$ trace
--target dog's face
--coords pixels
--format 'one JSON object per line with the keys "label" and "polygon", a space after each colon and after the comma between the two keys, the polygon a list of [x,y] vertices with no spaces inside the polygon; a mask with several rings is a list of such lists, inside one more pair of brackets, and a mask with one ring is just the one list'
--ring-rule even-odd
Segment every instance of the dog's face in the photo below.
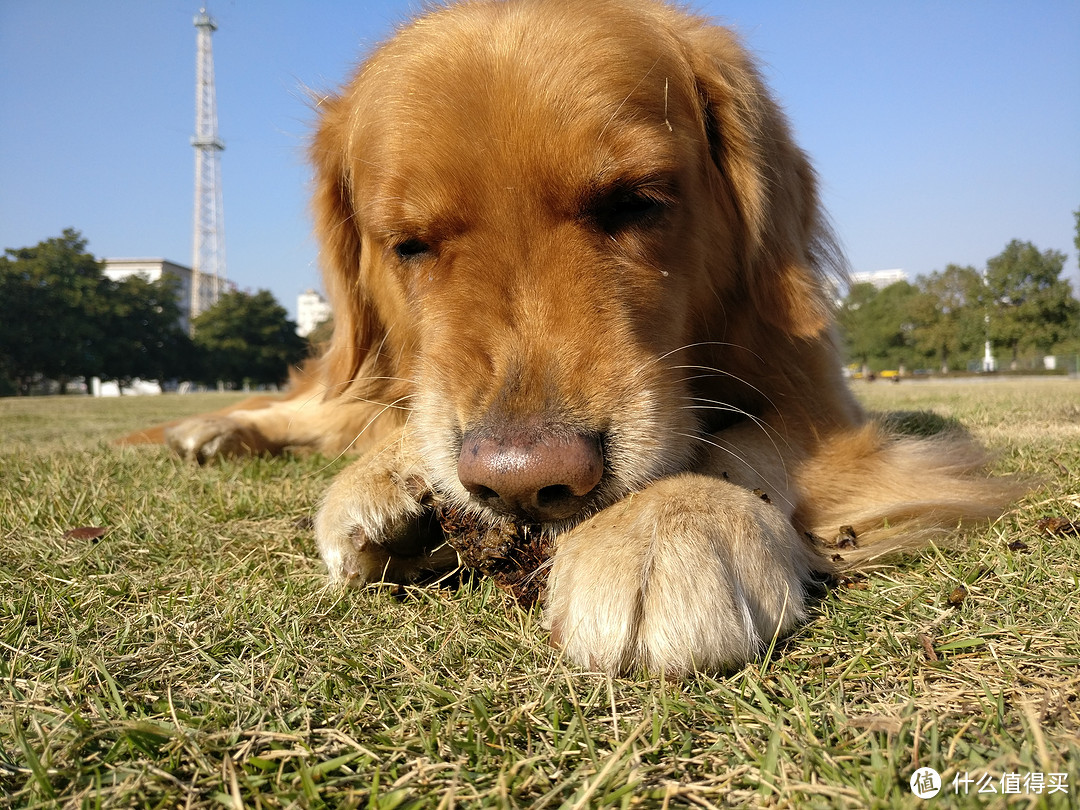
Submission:
{"label": "dog's face", "polygon": [[[724,402],[713,401],[748,362],[745,358],[717,368],[717,344],[736,343],[734,353],[754,354],[757,325],[796,338],[820,330],[823,321],[805,256],[781,256],[783,238],[768,221],[778,207],[815,209],[811,176],[769,101],[750,109],[745,99],[764,92],[732,40],[683,17],[661,6],[613,7],[606,3],[547,4],[527,2],[479,4],[439,12],[402,32],[373,56],[340,98],[327,101],[314,152],[320,171],[316,210],[336,301],[343,302],[331,351],[353,375],[376,352],[392,375],[407,380],[408,427],[427,461],[435,485],[462,503],[551,525],[565,525],[659,476],[688,466],[703,426],[722,421]],[[791,177],[769,177],[757,167],[785,149]],[[793,229],[815,228],[812,215],[794,211]]]}

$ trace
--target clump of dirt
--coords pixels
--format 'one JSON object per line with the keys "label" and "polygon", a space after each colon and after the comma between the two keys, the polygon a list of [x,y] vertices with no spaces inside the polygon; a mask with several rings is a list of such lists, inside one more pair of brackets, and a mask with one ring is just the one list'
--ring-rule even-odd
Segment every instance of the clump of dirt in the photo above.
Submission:
{"label": "clump of dirt", "polygon": [[463,566],[492,578],[495,584],[524,607],[530,607],[543,599],[546,588],[549,561],[554,549],[553,538],[536,525],[504,519],[494,521],[484,520],[450,504],[419,476],[411,476],[401,481],[404,490],[421,505],[432,510],[446,543],[456,551]]}
{"label": "clump of dirt", "polygon": [[506,519],[491,523],[436,499],[435,514],[445,536],[446,541],[457,553],[463,565],[491,577],[498,587],[512,596],[524,607],[530,607],[542,599],[546,589],[548,561],[553,551],[552,539],[537,526]]}

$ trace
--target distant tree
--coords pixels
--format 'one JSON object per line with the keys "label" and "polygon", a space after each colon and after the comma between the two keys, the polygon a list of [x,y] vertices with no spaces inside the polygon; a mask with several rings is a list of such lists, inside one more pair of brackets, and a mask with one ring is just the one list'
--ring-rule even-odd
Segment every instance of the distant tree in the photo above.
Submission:
{"label": "distant tree", "polygon": [[1010,350],[1013,368],[1017,366],[1021,354],[1030,352],[1049,353],[1056,344],[1074,335],[1080,305],[1073,296],[1068,280],[1061,278],[1066,255],[1056,250],[1039,251],[1032,243],[1013,239],[1001,254],[988,260],[985,291],[990,309],[990,334],[993,342]]}
{"label": "distant tree", "polygon": [[46,240],[33,247],[6,250],[0,269],[0,293],[6,310],[0,324],[0,364],[17,383],[20,391],[25,392],[31,379],[39,374],[59,381],[63,392],[70,377],[84,375],[93,364],[93,348],[103,337],[101,317],[104,306],[102,265],[86,250],[86,241],[77,230],[66,229],[60,237]]}
{"label": "distant tree", "polygon": [[955,367],[957,358],[982,343],[985,338],[984,313],[981,303],[983,296],[983,283],[980,273],[973,268],[949,264],[945,269],[917,279],[918,295],[912,300],[912,315],[915,325],[913,336],[917,347],[927,356],[936,356],[941,373],[945,374]]}
{"label": "distant tree", "polygon": [[0,298],[4,311],[0,321],[0,387],[3,393],[25,393],[31,379],[44,359],[44,351],[36,340],[38,330],[32,320],[21,315],[40,309],[47,296],[47,289],[33,282],[10,256],[14,251],[8,250],[0,259]]}
{"label": "distant tree", "polygon": [[278,384],[287,378],[289,367],[300,362],[308,352],[307,342],[296,334],[296,324],[288,319],[286,312],[269,291],[261,290],[256,293],[232,292],[222,295],[217,303],[194,320],[194,342],[202,352],[204,365],[201,376],[206,383],[221,380],[235,383]]}
{"label": "distant tree", "polygon": [[181,328],[176,279],[166,278],[153,283],[137,275],[116,282],[104,276],[101,263],[86,251],[86,241],[76,230],[68,229],[58,238],[48,239],[31,248],[8,249],[0,260],[0,298],[5,308],[0,322],[0,377],[9,379],[16,393],[26,393],[32,380],[39,377],[59,381],[62,393],[72,377],[116,379],[124,382],[136,376],[151,379],[188,378],[194,376],[194,345]]}
{"label": "distant tree", "polygon": [[853,284],[841,304],[836,317],[844,340],[847,358],[851,361],[867,365],[871,357],[877,356],[880,343],[876,338],[876,331],[873,324],[873,312],[871,306],[878,291],[874,285],[868,282]]}
{"label": "distant tree", "polygon": [[1080,265],[1080,209],[1074,212],[1075,224],[1075,230],[1074,245],[1077,251],[1078,265]]}
{"label": "distant tree", "polygon": [[878,290],[870,283],[855,284],[851,287],[837,314],[837,318],[850,360],[857,362],[875,371],[912,364],[924,356],[917,349],[913,338],[915,306],[918,290],[908,282],[900,281]]}
{"label": "distant tree", "polygon": [[177,279],[167,276],[152,282],[139,275],[132,275],[118,281],[107,281],[106,300],[108,304],[103,317],[107,338],[99,344],[96,376],[125,382],[137,377],[158,380],[191,378],[198,375],[195,346],[180,324],[179,283]]}

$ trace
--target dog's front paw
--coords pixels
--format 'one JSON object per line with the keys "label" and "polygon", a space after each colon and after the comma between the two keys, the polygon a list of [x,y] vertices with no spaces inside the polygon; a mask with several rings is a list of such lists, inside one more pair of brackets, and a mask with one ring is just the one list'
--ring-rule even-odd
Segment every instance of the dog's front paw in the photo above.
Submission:
{"label": "dog's front paw", "polygon": [[433,515],[426,478],[416,459],[406,448],[400,436],[395,436],[392,441],[377,447],[341,472],[328,489],[315,520],[315,531],[318,548],[333,581],[360,585],[376,581],[410,582],[427,573],[449,570],[455,567],[458,555],[442,541],[442,533]]}
{"label": "dog's front paw", "polygon": [[214,458],[247,455],[259,452],[263,443],[254,430],[227,416],[219,415],[205,415],[187,419],[166,429],[164,434],[167,444],[184,459],[204,464]]}
{"label": "dog's front paw", "polygon": [[614,674],[640,667],[673,676],[693,671],[720,671],[734,669],[757,657],[774,635],[788,632],[805,617],[804,582],[813,569],[814,556],[794,530],[785,514],[758,494],[712,477],[689,474],[662,480],[604,510],[560,538],[550,577],[545,611],[553,642],[577,665]]}

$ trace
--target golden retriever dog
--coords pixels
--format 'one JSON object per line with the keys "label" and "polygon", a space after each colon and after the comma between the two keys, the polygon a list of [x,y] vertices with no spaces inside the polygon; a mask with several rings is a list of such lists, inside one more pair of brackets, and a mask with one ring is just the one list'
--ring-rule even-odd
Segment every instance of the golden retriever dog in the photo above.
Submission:
{"label": "golden retriever dog", "polygon": [[[167,440],[181,455],[202,460],[225,454],[275,452],[292,445],[361,455],[331,485],[314,521],[318,547],[334,582],[412,581],[459,564],[414,493],[422,485],[482,523],[511,517],[555,538],[543,608],[553,643],[576,665],[615,674],[641,669],[672,674],[739,667],[808,617],[808,589],[821,571],[861,565],[924,540],[927,532],[998,514],[1016,487],[982,475],[983,452],[956,434],[925,439],[895,435],[863,413],[844,382],[831,313],[839,258],[819,203],[815,174],[747,52],[729,30],[655,0],[468,0],[429,11],[373,51],[341,93],[322,99],[311,154],[315,169],[314,214],[335,322],[332,340],[284,401],[186,420],[169,429]],[[853,527],[855,547],[824,547],[843,527]]]}

